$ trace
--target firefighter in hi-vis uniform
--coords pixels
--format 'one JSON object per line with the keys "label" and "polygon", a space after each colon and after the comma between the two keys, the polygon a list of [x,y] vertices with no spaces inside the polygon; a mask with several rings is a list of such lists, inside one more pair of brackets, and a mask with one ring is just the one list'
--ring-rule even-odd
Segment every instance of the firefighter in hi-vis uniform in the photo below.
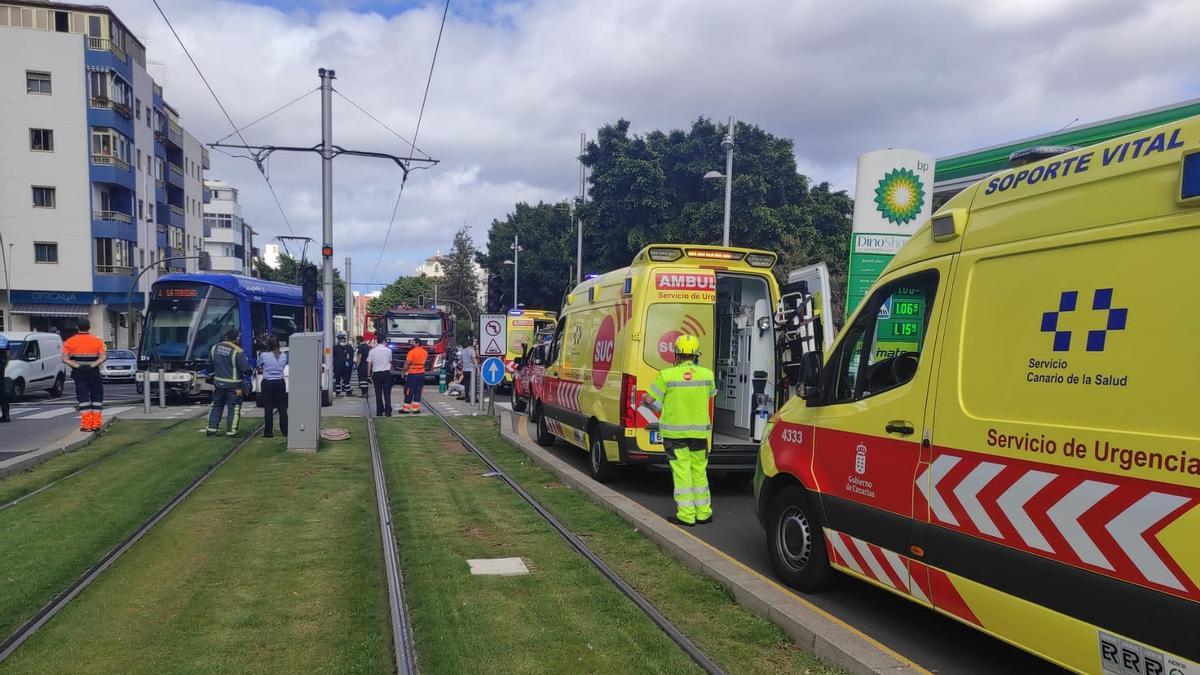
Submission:
{"label": "firefighter in hi-vis uniform", "polygon": [[715,378],[712,371],[698,364],[700,343],[696,336],[682,334],[675,342],[675,365],[660,372],[643,400],[643,404],[660,415],[659,428],[672,472],[677,512],[669,521],[687,527],[712,522],[711,499],[707,475],[709,445],[712,431],[712,400],[716,395]]}
{"label": "firefighter in hi-vis uniform", "polygon": [[80,431],[99,431],[103,425],[103,405],[104,393],[99,368],[107,359],[105,343],[99,337],[90,334],[90,322],[85,316],[77,322],[77,333],[64,342],[62,350],[64,364],[71,368],[81,420]]}

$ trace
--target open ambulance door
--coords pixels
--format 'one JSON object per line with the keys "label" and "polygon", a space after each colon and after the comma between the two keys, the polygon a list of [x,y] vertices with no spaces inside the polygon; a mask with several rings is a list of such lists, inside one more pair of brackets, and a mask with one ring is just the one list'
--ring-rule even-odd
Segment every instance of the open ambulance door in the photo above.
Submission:
{"label": "open ambulance door", "polygon": [[780,305],[776,314],[776,392],[777,410],[783,405],[803,379],[803,358],[806,353],[823,354],[833,342],[835,335],[831,302],[831,285],[827,266],[823,262],[791,271],[781,289]]}

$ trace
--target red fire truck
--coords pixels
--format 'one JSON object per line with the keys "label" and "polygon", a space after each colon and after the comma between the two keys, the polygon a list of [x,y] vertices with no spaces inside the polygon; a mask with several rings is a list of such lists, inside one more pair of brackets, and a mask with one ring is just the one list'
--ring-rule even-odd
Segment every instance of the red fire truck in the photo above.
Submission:
{"label": "red fire truck", "polygon": [[367,314],[363,337],[387,344],[392,350],[392,374],[398,381],[403,379],[405,363],[413,338],[419,338],[430,353],[426,364],[426,381],[432,382],[437,380],[439,371],[443,368],[448,353],[455,341],[455,321],[453,315],[444,310],[436,308],[421,308],[399,305],[389,309],[381,316]]}

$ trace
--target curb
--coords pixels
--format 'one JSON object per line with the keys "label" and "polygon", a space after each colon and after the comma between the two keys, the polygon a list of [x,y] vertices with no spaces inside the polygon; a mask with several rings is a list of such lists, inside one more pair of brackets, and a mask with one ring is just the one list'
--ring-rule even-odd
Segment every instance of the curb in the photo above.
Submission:
{"label": "curb", "polygon": [[564,484],[574,488],[606,510],[616,513],[690,570],[719,582],[750,612],[777,625],[802,648],[828,664],[855,674],[928,673],[928,671],[823,610],[701,540],[672,525],[655,513],[612,489],[596,482],[575,468],[516,432],[515,419],[524,419],[518,414],[501,412],[499,416],[502,436],[523,451],[536,463],[553,474]]}
{"label": "curb", "polygon": [[58,455],[76,450],[89,444],[104,434],[117,418],[109,418],[104,421],[99,433],[74,430],[50,445],[23,454],[5,461],[0,462],[0,478],[15,474],[44,462]]}

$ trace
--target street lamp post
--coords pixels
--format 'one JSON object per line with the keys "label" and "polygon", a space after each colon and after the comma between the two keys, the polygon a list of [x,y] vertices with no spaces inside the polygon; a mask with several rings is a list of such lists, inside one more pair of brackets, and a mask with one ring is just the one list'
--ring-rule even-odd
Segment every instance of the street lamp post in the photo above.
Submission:
{"label": "street lamp post", "polygon": [[734,119],[731,115],[726,134],[722,140],[721,147],[726,153],[726,168],[724,174],[711,170],[704,175],[704,179],[725,179],[723,234],[723,246],[730,246],[730,231],[732,184],[733,153],[734,145]]}
{"label": "street lamp post", "polygon": [[514,241],[510,248],[513,250],[513,258],[510,262],[506,260],[504,264],[511,264],[513,267],[513,296],[512,309],[518,308],[518,288],[519,266],[519,252],[524,249],[519,245],[519,236],[514,233]]}

